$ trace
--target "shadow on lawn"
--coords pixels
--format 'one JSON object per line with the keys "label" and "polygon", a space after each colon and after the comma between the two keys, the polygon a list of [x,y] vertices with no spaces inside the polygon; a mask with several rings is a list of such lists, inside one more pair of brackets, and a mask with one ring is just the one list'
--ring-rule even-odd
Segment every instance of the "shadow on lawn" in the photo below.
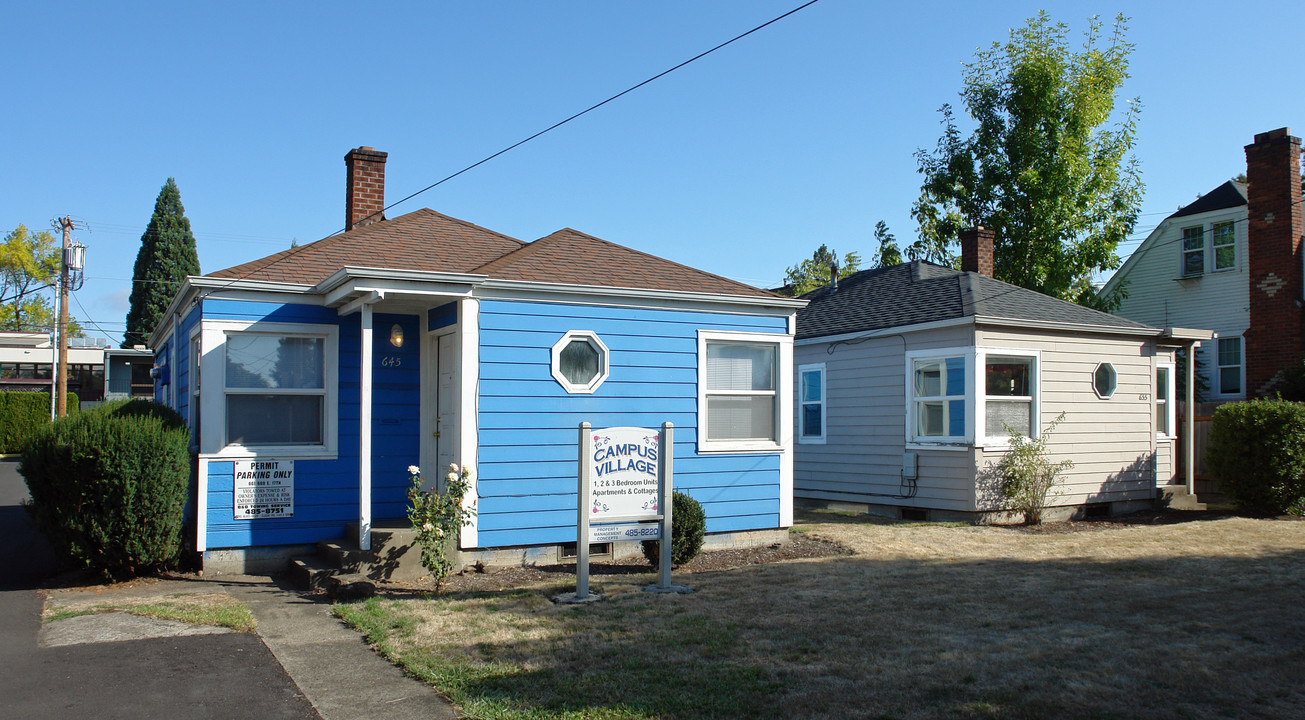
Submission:
{"label": "shadow on lawn", "polygon": [[608,714],[667,717],[1143,717],[1292,716],[1305,701],[1305,615],[1297,610],[1305,584],[1305,550],[1250,557],[1144,557],[1107,561],[1091,558],[1031,562],[1005,558],[955,562],[937,558],[883,561],[857,556],[695,575],[696,595],[651,598],[632,592],[588,607],[526,611],[528,621],[564,630],[543,641],[468,637],[464,651],[486,663],[462,685],[471,697],[507,698],[528,707],[604,717]]}

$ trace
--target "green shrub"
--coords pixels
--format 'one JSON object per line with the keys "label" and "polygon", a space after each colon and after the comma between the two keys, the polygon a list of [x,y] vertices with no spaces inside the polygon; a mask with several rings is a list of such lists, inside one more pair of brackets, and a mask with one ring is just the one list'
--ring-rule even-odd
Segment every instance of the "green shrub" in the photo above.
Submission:
{"label": "green shrub", "polygon": [[[672,501],[671,558],[673,566],[680,566],[689,562],[701,552],[704,540],[706,517],[701,505],[689,495],[674,491]],[[660,541],[643,541],[642,546],[643,554],[654,567],[658,566],[660,558]]]}
{"label": "green shrub", "polygon": [[1214,413],[1205,463],[1222,491],[1242,509],[1254,513],[1279,514],[1294,510],[1298,514],[1305,501],[1305,405],[1288,401],[1263,399],[1222,405]]}
{"label": "green shrub", "polygon": [[26,508],[57,554],[108,578],[121,578],[165,567],[177,558],[190,469],[187,430],[175,413],[146,409],[131,403],[109,403],[93,411],[66,417],[36,432],[25,448],[18,471],[25,476],[31,499]]}
{"label": "green shrub", "polygon": [[[0,453],[19,453],[27,441],[36,431],[50,423],[51,399],[47,392],[0,392]],[[75,393],[68,393],[67,411],[71,415],[78,411],[79,401]]]}
{"label": "green shrub", "polygon": [[1071,460],[1065,460],[1055,463],[1050,461],[1047,445],[1050,435],[1065,418],[1063,411],[1035,440],[1027,437],[1010,426],[1003,423],[1004,428],[1010,433],[1010,447],[995,468],[1007,509],[1021,513],[1026,524],[1036,525],[1041,523],[1044,510],[1058,493],[1055,487],[1058,476],[1074,466]]}

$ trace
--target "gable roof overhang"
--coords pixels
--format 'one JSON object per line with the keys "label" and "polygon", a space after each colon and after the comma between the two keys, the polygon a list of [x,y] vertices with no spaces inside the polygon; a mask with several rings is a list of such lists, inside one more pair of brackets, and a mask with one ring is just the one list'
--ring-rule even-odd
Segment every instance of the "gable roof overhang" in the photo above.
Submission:
{"label": "gable roof overhang", "polygon": [[442,300],[454,300],[471,296],[475,288],[487,280],[487,276],[478,274],[404,270],[385,268],[345,266],[311,288],[311,292],[321,296],[323,305],[336,308],[342,316],[359,310],[359,303],[386,300],[387,309],[420,311],[428,308]]}

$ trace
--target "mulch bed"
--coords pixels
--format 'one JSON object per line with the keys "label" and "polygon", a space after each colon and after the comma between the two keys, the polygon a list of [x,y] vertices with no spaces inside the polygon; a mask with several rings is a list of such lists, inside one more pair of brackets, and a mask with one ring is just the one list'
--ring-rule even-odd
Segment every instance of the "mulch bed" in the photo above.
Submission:
{"label": "mulch bed", "polygon": [[[852,550],[838,543],[800,534],[792,534],[787,542],[768,546],[703,552],[692,561],[675,569],[676,575],[725,571],[751,565],[764,564],[787,560],[825,557],[854,554]],[[552,581],[565,582],[575,576],[575,564],[561,564],[477,569],[472,566],[460,573],[448,577],[442,582],[441,593],[459,593],[501,591],[527,584]],[[656,569],[641,556],[590,563],[590,575],[599,583],[602,576],[655,573]],[[378,594],[400,594],[410,592],[428,592],[433,590],[433,581],[425,580],[417,583],[383,583],[378,585]]]}

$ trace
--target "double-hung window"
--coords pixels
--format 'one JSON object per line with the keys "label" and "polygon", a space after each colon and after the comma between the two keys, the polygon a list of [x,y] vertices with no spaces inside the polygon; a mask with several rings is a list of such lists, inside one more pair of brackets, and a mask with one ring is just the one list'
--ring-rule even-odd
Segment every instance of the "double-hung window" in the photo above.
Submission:
{"label": "double-hung window", "polygon": [[780,438],[785,435],[780,425],[790,423],[792,390],[791,337],[764,334],[699,331],[699,445],[701,450],[780,450]]}
{"label": "double-hung window", "polygon": [[1235,226],[1232,221],[1217,222],[1212,225],[1212,238],[1214,269],[1216,271],[1231,269],[1235,267]]}
{"label": "double-hung window", "polygon": [[916,442],[953,442],[966,439],[966,410],[967,404],[966,359],[965,355],[928,357],[918,356],[909,358],[909,391],[908,420],[910,440]]}
{"label": "double-hung window", "polygon": [[1174,398],[1175,394],[1175,366],[1171,363],[1158,363],[1156,367],[1155,406],[1155,418],[1156,434],[1159,439],[1172,439],[1175,434],[1175,422],[1176,418]]}
{"label": "double-hung window", "polygon": [[336,453],[338,346],[338,327],[331,325],[309,325],[223,321],[205,321],[200,339],[206,354],[196,368],[195,385],[201,370],[205,383],[199,387],[204,426],[199,429],[201,452],[232,456],[263,454],[322,457]]}
{"label": "double-hung window", "polygon": [[984,372],[985,410],[985,434],[987,438],[1007,439],[1015,433],[1028,437],[1036,436],[1034,395],[1036,364],[1036,356],[1008,355],[989,353],[985,355]]}
{"label": "double-hung window", "polygon": [[826,402],[825,363],[800,365],[798,371],[799,412],[798,416],[799,430],[798,437],[800,443],[824,443],[826,434]]}
{"label": "double-hung window", "polygon": [[1217,374],[1218,392],[1222,395],[1234,395],[1242,392],[1242,337],[1231,337],[1229,338],[1219,338],[1217,342]]}
{"label": "double-hung window", "polygon": [[1204,271],[1204,248],[1205,244],[1203,226],[1182,228],[1182,277],[1193,277],[1202,275]]}

